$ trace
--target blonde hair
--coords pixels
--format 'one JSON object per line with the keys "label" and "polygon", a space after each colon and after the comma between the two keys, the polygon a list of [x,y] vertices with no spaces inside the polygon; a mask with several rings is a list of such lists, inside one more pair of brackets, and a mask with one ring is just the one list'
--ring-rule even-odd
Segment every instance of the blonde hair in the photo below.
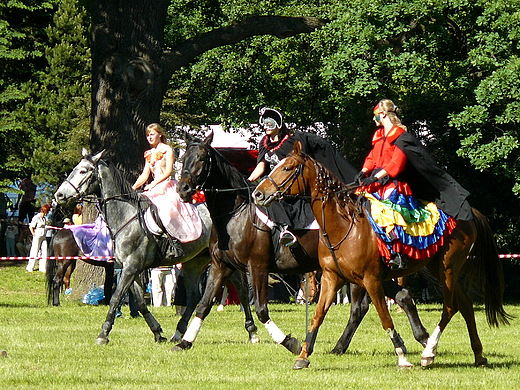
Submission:
{"label": "blonde hair", "polygon": [[407,130],[406,126],[403,125],[397,115],[396,112],[398,108],[397,107],[392,100],[388,99],[384,99],[380,101],[376,107],[379,107],[379,109],[387,114],[390,120],[393,124],[403,128],[405,130]]}
{"label": "blonde hair", "polygon": [[161,142],[167,144],[167,140],[165,132],[163,128],[157,123],[152,123],[148,125],[145,132],[145,135],[147,135],[153,130],[157,132],[160,136],[160,138]]}

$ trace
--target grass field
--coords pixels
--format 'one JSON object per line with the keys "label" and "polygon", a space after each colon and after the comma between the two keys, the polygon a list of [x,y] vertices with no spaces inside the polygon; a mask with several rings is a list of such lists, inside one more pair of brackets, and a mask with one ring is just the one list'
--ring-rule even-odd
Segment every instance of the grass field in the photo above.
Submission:
{"label": "grass field", "polygon": [[[318,337],[317,344],[308,369],[297,371],[291,369],[296,358],[280,346],[273,343],[264,327],[259,323],[260,344],[248,345],[243,315],[236,306],[227,306],[224,312],[211,311],[192,350],[181,352],[169,352],[170,343],[156,344],[143,318],[131,319],[127,307],[123,308],[124,317],[116,320],[108,346],[97,346],[94,342],[107,312],[107,307],[83,305],[78,301],[64,299],[61,307],[46,306],[44,275],[38,272],[25,273],[25,264],[8,265],[0,263],[0,349],[7,351],[7,357],[0,359],[0,384],[3,389],[317,389],[510,389],[520,388],[520,306],[507,306],[508,312],[518,317],[511,326],[492,329],[487,326],[482,306],[477,308],[477,322],[485,353],[491,368],[475,368],[464,321],[458,313],[442,336],[434,368],[425,370],[420,368],[421,345],[414,341],[405,315],[392,312],[398,330],[407,344],[410,362],[415,365],[411,369],[399,370],[390,340],[381,327],[375,311],[371,308],[346,355],[338,356],[329,354],[347,321],[349,305],[332,306]],[[271,316],[282,330],[302,339],[305,332],[305,309],[303,305],[271,304]],[[178,319],[170,307],[152,309],[168,337],[172,336]],[[427,329],[431,332],[440,318],[440,305],[418,305],[419,313]]]}

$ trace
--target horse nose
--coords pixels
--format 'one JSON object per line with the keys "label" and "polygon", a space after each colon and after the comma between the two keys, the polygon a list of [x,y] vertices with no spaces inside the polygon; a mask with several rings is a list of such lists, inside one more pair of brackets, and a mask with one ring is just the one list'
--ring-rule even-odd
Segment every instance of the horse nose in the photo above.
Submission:
{"label": "horse nose", "polygon": [[264,199],[264,195],[262,191],[257,190],[255,191],[254,191],[252,195],[255,202],[258,202],[263,200]]}
{"label": "horse nose", "polygon": [[61,192],[59,191],[55,193],[55,196],[54,196],[57,203],[61,203],[59,202],[64,199],[64,194]]}
{"label": "horse nose", "polygon": [[181,193],[186,194],[190,189],[190,185],[189,187],[188,183],[184,182],[180,184],[179,189]]}

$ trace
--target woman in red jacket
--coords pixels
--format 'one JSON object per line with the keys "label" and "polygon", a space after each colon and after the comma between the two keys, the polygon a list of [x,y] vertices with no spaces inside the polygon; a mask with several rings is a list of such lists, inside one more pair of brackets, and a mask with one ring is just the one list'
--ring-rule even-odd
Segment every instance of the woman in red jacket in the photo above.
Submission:
{"label": "woman in red jacket", "polygon": [[[450,234],[456,225],[456,220],[443,211],[433,202],[435,199],[420,200],[415,197],[409,182],[403,180],[410,167],[406,150],[397,140],[412,137],[396,115],[396,106],[390,99],[383,99],[374,107],[374,120],[377,127],[372,140],[372,148],[368,155],[358,176],[361,185],[359,191],[370,201],[370,220],[377,235],[380,252],[391,268],[407,268],[407,258],[419,259],[431,257],[442,244],[445,236]],[[425,150],[421,150],[430,162],[431,157]],[[415,173],[411,176],[421,176]],[[431,179],[426,175],[426,181]]]}

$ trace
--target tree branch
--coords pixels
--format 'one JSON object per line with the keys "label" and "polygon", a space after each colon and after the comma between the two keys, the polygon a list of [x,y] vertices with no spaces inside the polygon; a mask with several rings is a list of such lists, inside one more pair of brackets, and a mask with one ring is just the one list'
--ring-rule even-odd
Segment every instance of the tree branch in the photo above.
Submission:
{"label": "tree branch", "polygon": [[328,22],[325,20],[313,17],[294,17],[272,16],[255,16],[238,23],[216,29],[189,39],[183,42],[170,51],[165,51],[163,59],[167,77],[170,77],[173,72],[188,64],[198,56],[207,51],[217,47],[236,43],[253,36],[264,35],[272,35],[282,39],[303,33],[310,33],[323,26]]}

